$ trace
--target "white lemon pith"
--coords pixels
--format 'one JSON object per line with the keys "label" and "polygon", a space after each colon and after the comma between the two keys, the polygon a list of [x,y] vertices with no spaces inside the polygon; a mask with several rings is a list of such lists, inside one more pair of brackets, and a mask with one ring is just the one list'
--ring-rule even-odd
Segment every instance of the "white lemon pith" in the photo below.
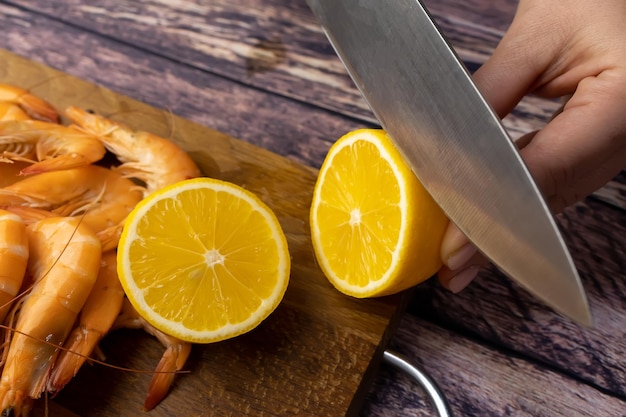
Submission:
{"label": "white lemon pith", "polygon": [[118,270],[122,284],[130,301],[138,312],[152,325],[166,333],[184,340],[196,342],[212,342],[226,339],[246,332],[255,327],[273,311],[282,299],[289,280],[290,262],[286,240],[275,214],[256,195],[234,184],[207,178],[200,178],[182,182],[158,191],[140,202],[128,218],[123,231],[118,251]]}

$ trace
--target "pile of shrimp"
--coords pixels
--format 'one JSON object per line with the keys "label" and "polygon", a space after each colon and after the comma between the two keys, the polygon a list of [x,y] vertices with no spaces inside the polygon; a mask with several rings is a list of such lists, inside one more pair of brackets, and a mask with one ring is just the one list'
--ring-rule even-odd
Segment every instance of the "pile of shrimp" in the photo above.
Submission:
{"label": "pile of shrimp", "polygon": [[[200,170],[187,154],[170,141],[147,132],[132,130],[126,126],[72,105],[64,111],[71,124],[63,125],[56,109],[44,100],[16,86],[0,84],[0,315],[6,334],[0,356],[0,416],[27,416],[35,400],[45,395],[54,396],[74,377],[84,363],[101,356],[98,344],[105,335],[118,328],[141,328],[157,338],[166,348],[155,370],[144,404],[146,410],[152,409],[165,397],[177,371],[182,369],[191,351],[191,345],[162,333],[144,321],[127,301],[116,272],[116,248],[126,217],[138,202],[148,194],[165,186],[182,180],[200,176]],[[114,168],[98,164],[107,152],[115,155],[118,163]]]}

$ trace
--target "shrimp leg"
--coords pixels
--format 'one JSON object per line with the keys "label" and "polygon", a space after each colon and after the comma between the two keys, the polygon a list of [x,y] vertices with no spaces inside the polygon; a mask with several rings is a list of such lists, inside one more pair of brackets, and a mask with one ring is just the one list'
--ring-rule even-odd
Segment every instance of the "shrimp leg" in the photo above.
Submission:
{"label": "shrimp leg", "polygon": [[147,395],[144,401],[144,408],[148,411],[152,409],[164,399],[168,392],[176,374],[176,371],[180,371],[184,366],[191,352],[191,343],[185,342],[171,336],[165,334],[152,326],[139,316],[126,297],[124,300],[121,313],[112,329],[123,328],[130,328],[135,329],[142,328],[151,335],[156,337],[166,348],[166,349],[157,366],[149,387]]}
{"label": "shrimp leg", "polygon": [[8,121],[0,121],[0,145],[4,150],[3,154],[5,159],[25,160],[34,159],[32,154],[34,150],[36,160],[32,160],[32,164],[21,171],[21,175],[29,175],[49,171],[73,168],[90,164],[100,160],[105,155],[106,150],[103,144],[95,135],[89,134],[74,127],[34,120],[10,120]]}
{"label": "shrimp leg", "polygon": [[92,289],[99,270],[101,255],[100,242],[92,231],[81,223],[79,218],[54,217],[42,220],[27,227],[30,255],[27,269],[34,279],[34,285],[31,291],[24,299],[19,311],[15,331],[10,344],[5,365],[0,378],[0,411],[2,415],[21,416],[28,415],[34,400],[39,397],[45,388],[48,374],[62,344],[74,325],[77,316]]}
{"label": "shrimp leg", "polygon": [[66,109],[67,116],[76,124],[86,131],[98,136],[108,150],[115,154],[122,164],[116,168],[125,177],[138,179],[146,184],[146,194],[162,188],[176,182],[201,176],[200,171],[198,167],[188,154],[174,143],[151,133],[142,131],[135,131],[124,125],[76,107],[72,106]]}

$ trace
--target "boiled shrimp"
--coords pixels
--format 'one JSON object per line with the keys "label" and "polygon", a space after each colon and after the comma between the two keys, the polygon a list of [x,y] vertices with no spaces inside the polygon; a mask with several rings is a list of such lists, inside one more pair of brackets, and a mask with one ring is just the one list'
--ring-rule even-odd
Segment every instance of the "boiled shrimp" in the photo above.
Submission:
{"label": "boiled shrimp", "polygon": [[5,187],[19,181],[24,178],[20,175],[21,170],[27,167],[30,163],[26,162],[14,161],[10,161],[6,162],[0,162],[0,188]]}
{"label": "boiled shrimp", "polygon": [[29,254],[26,227],[19,216],[0,209],[0,322],[2,322],[11,308],[13,302],[21,287],[25,273]]}
{"label": "boiled shrimp", "polygon": [[32,159],[33,163],[21,171],[22,176],[54,170],[68,169],[87,165],[100,160],[106,154],[106,149],[100,140],[95,136],[69,126],[33,120],[11,120],[7,121],[0,121],[0,150],[4,150],[3,155],[5,159],[26,160]]}
{"label": "boiled shrimp", "polygon": [[122,164],[116,168],[123,176],[137,179],[146,184],[146,194],[182,180],[200,176],[199,169],[189,155],[175,144],[168,140],[144,131],[134,131],[124,125],[76,107],[71,106],[66,111],[67,116],[77,125],[100,138],[108,150],[115,154]]}
{"label": "boiled shrimp", "polygon": [[27,271],[33,276],[34,286],[23,299],[0,380],[0,410],[3,415],[16,417],[27,415],[35,399],[39,397],[45,389],[48,375],[60,347],[72,328],[78,315],[93,287],[100,267],[101,245],[93,232],[77,218],[56,217],[43,220],[27,227],[30,253]]}
{"label": "boiled shrimp", "polygon": [[73,378],[104,336],[108,333],[116,319],[120,313],[124,296],[124,292],[118,277],[116,269],[116,251],[108,251],[102,255],[101,267],[95,284],[80,313],[78,323],[72,331],[64,344],[64,349],[60,354],[53,367],[47,386],[48,392],[57,393]]}
{"label": "boiled shrimp", "polygon": [[0,83],[0,102],[12,104],[19,106],[30,118],[55,123],[59,123],[59,116],[55,108],[43,99],[32,94],[28,91],[19,87]]}
{"label": "boiled shrimp", "polygon": [[6,102],[0,101],[0,121],[15,120],[31,120],[30,116],[18,105],[10,102]]}
{"label": "boiled shrimp", "polygon": [[[58,215],[51,211],[43,209],[25,206],[5,206],[4,209],[21,217],[22,221],[27,225],[47,218],[58,217]],[[105,229],[96,231],[96,235],[101,242],[104,251],[110,251],[116,247],[122,232],[122,225],[118,223],[118,225],[105,228]]]}
{"label": "boiled shrimp", "polygon": [[166,348],[164,353],[156,368],[148,390],[147,396],[144,401],[144,409],[150,410],[160,403],[167,394],[176,374],[176,372],[182,370],[190,354],[191,350],[192,344],[165,334],[152,326],[141,317],[130,303],[126,297],[124,300],[121,313],[114,325],[112,329],[123,328],[142,329],[151,335],[156,337]]}
{"label": "boiled shrimp", "polygon": [[117,246],[117,241],[123,227],[123,223],[129,213],[142,198],[142,191],[132,181],[109,169],[93,165],[83,167],[43,173],[27,177],[20,181],[0,189],[0,207],[15,206],[25,206],[47,210],[59,216],[81,216],[83,222],[95,231],[103,242],[103,250],[108,250]]}

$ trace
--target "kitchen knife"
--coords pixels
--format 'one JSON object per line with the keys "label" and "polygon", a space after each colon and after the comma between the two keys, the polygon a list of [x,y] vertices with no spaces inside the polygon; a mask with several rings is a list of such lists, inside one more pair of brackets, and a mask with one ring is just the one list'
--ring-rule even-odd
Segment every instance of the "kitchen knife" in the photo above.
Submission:
{"label": "kitchen knife", "polygon": [[476,88],[469,73],[419,0],[307,0],[351,77],[385,130],[420,180],[449,217],[477,248],[503,272],[555,310],[582,324],[591,326],[592,320],[585,293],[570,255],[544,199],[499,119]]}

